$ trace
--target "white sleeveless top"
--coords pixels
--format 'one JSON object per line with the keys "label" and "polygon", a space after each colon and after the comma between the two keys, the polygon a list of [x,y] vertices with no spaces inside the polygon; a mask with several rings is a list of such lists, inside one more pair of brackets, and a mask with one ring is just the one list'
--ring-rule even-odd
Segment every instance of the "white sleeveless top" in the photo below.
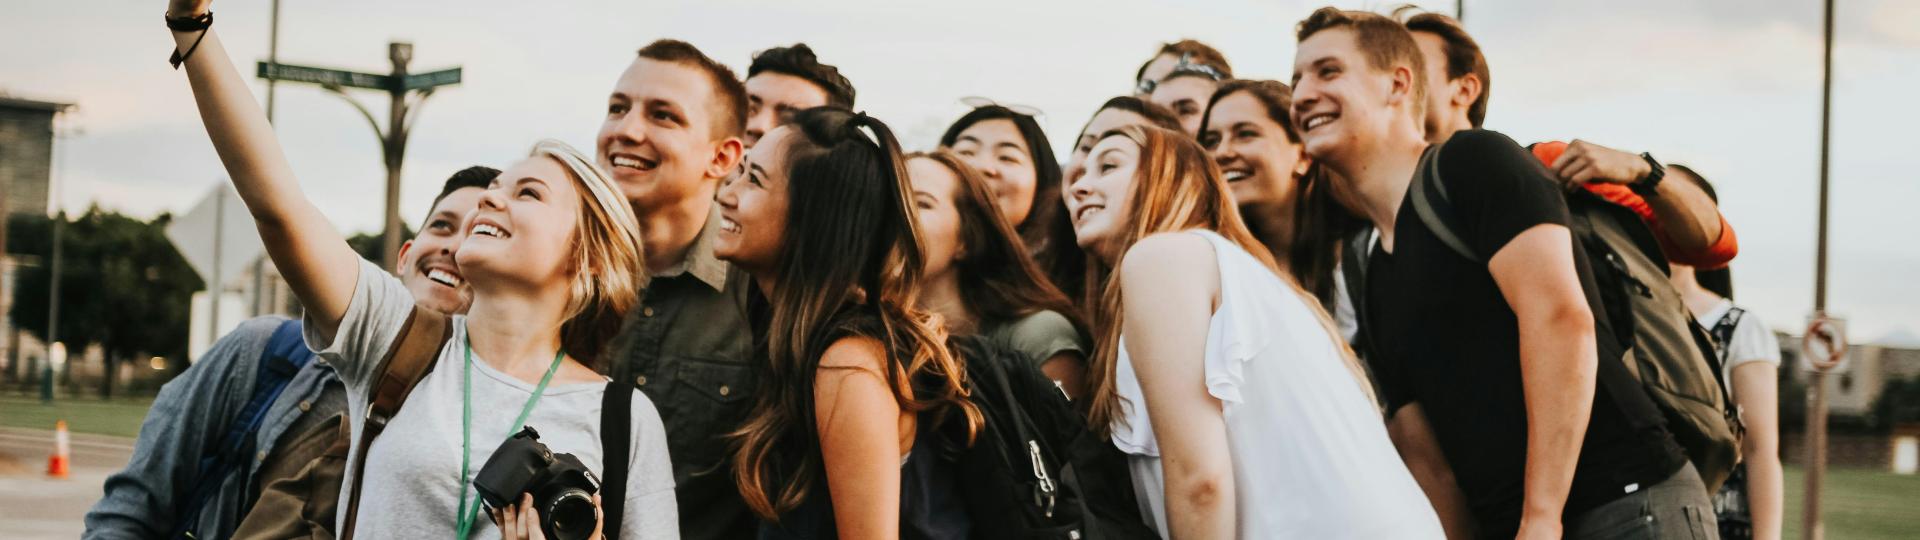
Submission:
{"label": "white sleeveless top", "polygon": [[[1204,356],[1205,383],[1210,394],[1221,401],[1234,470],[1239,538],[1275,539],[1290,538],[1443,538],[1437,516],[1389,440],[1380,414],[1342,359],[1340,347],[1306,299],[1243,249],[1211,231],[1191,231],[1211,241],[1220,273],[1220,304],[1210,321]],[[1127,454],[1142,514],[1161,535],[1167,536],[1165,484],[1158,446],[1140,386],[1122,336],[1115,375],[1123,413],[1113,427],[1113,442]]]}

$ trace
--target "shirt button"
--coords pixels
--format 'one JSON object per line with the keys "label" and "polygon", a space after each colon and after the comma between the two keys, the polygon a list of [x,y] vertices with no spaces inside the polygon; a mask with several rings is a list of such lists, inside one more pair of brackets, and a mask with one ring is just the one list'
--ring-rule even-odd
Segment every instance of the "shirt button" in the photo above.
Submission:
{"label": "shirt button", "polygon": [[256,459],[258,461],[263,461],[267,455],[265,451],[257,452]]}
{"label": "shirt button", "polygon": [[305,400],[299,402],[298,407],[302,412],[310,411],[312,405],[311,401]]}
{"label": "shirt button", "polygon": [[730,387],[726,385],[723,385],[718,388],[718,393],[722,396],[728,396],[730,393]]}
{"label": "shirt button", "polygon": [[644,317],[652,317],[656,314],[654,308],[650,307],[645,307],[642,312]]}
{"label": "shirt button", "polygon": [[642,375],[636,377],[636,385],[643,386],[647,384],[648,380],[646,376]]}

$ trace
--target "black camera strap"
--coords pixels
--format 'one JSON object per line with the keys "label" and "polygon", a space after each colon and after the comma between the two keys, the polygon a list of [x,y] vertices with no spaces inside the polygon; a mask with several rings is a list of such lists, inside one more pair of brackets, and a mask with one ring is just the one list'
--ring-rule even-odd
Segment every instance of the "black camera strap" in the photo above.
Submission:
{"label": "black camera strap", "polygon": [[618,377],[608,383],[603,398],[601,418],[601,439],[603,454],[603,469],[601,492],[601,501],[603,520],[602,530],[603,538],[619,538],[624,515],[624,500],[629,472],[629,452],[631,440],[631,403],[635,387],[624,378]]}

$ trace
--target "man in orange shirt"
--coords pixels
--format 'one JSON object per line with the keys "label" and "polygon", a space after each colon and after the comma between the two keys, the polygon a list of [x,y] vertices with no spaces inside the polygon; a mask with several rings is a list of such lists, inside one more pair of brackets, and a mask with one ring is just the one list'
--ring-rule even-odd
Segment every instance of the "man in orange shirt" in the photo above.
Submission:
{"label": "man in orange shirt", "polygon": [[[1610,201],[1632,209],[1650,226],[1670,261],[1706,269],[1725,267],[1737,254],[1737,240],[1712,199],[1693,182],[1664,177],[1689,174],[1681,168],[1665,168],[1645,152],[1639,155],[1576,139],[1571,144],[1554,141],[1534,144],[1529,149],[1555,176],[1567,184],[1584,188]],[[1417,13],[1403,20],[1425,57],[1428,97],[1426,128],[1429,142],[1442,143],[1458,131],[1480,128],[1485,116],[1490,86],[1489,67],[1477,44],[1452,18],[1435,13]]]}

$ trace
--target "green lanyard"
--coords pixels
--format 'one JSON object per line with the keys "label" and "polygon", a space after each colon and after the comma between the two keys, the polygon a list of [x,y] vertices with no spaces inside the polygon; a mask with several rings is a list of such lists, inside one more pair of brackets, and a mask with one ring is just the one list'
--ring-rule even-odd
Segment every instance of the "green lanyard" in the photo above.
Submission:
{"label": "green lanyard", "polygon": [[[465,373],[463,377],[463,415],[462,466],[458,482],[461,487],[459,498],[460,504],[457,516],[458,539],[467,539],[480,509],[479,493],[475,493],[470,503],[467,494],[469,483],[467,479],[470,470],[471,442],[471,380],[473,365],[470,336],[466,336],[463,344],[465,359]],[[521,430],[535,405],[544,392],[564,357],[564,351],[556,351],[554,359],[523,408],[512,427],[506,432],[509,437]]]}

